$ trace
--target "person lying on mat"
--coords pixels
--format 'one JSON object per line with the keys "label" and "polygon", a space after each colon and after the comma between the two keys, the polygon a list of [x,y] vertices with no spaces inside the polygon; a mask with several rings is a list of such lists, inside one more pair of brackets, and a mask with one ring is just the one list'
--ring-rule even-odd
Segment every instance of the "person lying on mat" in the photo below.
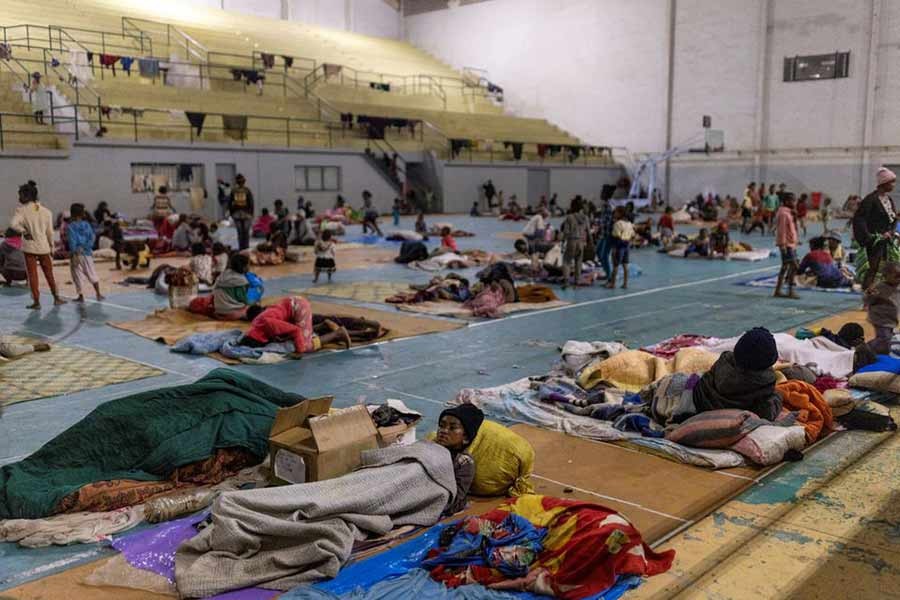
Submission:
{"label": "person lying on mat", "polygon": [[264,308],[258,305],[250,306],[246,312],[246,318],[251,321],[251,326],[238,345],[253,347],[261,347],[273,342],[292,341],[296,352],[300,354],[315,352],[330,343],[342,343],[347,349],[352,344],[347,330],[331,321],[327,320],[318,328],[324,333],[317,332],[312,323],[312,310],[309,301],[299,295],[285,298],[273,305]]}
{"label": "person lying on mat", "polygon": [[452,515],[464,509],[467,503],[469,491],[475,476],[475,460],[466,450],[474,440],[484,420],[484,414],[479,408],[472,404],[462,404],[445,410],[440,414],[435,442],[449,450],[453,459],[454,473],[457,485],[457,492],[454,498],[445,510],[445,514]]}
{"label": "person lying on mat", "polygon": [[9,337],[0,335],[0,364],[6,360],[12,359],[27,355],[36,352],[45,352],[51,349],[50,345],[46,343],[32,343],[22,342]]}
{"label": "person lying on mat", "polygon": [[775,389],[775,372],[773,368],[778,359],[778,351],[775,339],[768,330],[758,327],[745,332],[738,340],[733,351],[723,352],[710,370],[702,376],[692,392],[692,399],[697,413],[721,409],[734,409],[747,410],[766,420],[775,421],[781,412],[782,401]]}

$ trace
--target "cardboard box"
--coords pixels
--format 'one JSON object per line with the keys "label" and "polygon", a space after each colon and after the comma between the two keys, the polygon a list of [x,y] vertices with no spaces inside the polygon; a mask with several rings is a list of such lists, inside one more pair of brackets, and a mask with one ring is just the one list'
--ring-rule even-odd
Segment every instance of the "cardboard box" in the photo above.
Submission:
{"label": "cardboard box", "polygon": [[329,413],[333,397],[308,399],[294,406],[278,410],[269,438],[270,458],[272,470],[271,481],[276,484],[293,484],[325,480],[341,476],[361,465],[361,453],[365,450],[378,448],[378,434],[365,406],[356,406]]}
{"label": "cardboard box", "polygon": [[[383,448],[394,444],[405,445],[410,445],[416,442],[416,428],[422,417],[421,413],[410,409],[401,400],[389,399],[384,402],[402,414],[417,417],[409,423],[400,422],[394,425],[383,427],[377,427],[379,446]],[[378,407],[378,405],[369,405],[368,410],[371,415]]]}

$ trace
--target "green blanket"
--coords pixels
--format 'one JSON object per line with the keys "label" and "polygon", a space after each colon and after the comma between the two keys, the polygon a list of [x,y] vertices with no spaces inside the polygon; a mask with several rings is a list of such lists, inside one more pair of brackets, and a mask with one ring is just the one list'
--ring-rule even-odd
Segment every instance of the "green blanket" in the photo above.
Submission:
{"label": "green blanket", "polygon": [[154,390],[110,401],[100,406],[24,460],[0,468],[0,518],[40,518],[54,514],[55,508],[64,497],[90,483],[118,479],[130,479],[148,481],[165,479],[175,468],[208,458],[219,448],[242,447],[264,460],[268,449],[268,436],[277,408],[292,405],[302,400],[302,396],[285,392],[236,371],[217,368],[193,384]]}

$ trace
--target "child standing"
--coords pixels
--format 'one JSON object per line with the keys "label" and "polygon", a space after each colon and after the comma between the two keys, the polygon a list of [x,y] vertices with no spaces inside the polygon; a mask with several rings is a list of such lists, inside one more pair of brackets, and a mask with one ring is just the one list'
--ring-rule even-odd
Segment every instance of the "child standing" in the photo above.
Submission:
{"label": "child standing", "polygon": [[825,197],[822,208],[820,210],[820,216],[823,226],[823,233],[826,234],[829,232],[829,228],[831,216],[831,208],[832,199],[829,197]]}
{"label": "child standing", "polygon": [[[773,297],[785,297],[793,299],[799,299],[798,295],[794,292],[795,276],[799,266],[796,251],[798,243],[797,228],[794,218],[794,198],[792,193],[784,193],[782,203],[776,214],[776,244],[780,250],[782,263]],[[782,294],[782,286],[787,280],[788,290],[788,295]]]}
{"label": "child standing", "polygon": [[395,198],[394,201],[392,211],[393,220],[393,224],[395,227],[399,226],[400,222],[401,207],[399,198]]}
{"label": "child standing", "polygon": [[617,207],[613,213],[612,246],[613,269],[608,281],[606,287],[611,289],[615,287],[618,269],[620,265],[623,267],[623,282],[622,289],[627,289],[628,279],[629,250],[631,241],[635,235],[634,226],[627,218],[627,213],[623,207]]}
{"label": "child standing", "polygon": [[561,227],[564,245],[563,282],[561,286],[565,289],[569,282],[570,267],[574,266],[574,285],[578,286],[581,282],[581,273],[585,247],[588,237],[590,225],[588,218],[584,212],[584,206],[581,196],[576,196],[571,203],[569,212]]}
{"label": "child standing", "polygon": [[104,300],[100,290],[99,281],[96,273],[92,254],[95,238],[95,232],[90,223],[85,220],[85,207],[79,203],[73,203],[70,209],[71,220],[68,227],[67,243],[70,254],[70,271],[78,295],[75,302],[84,302],[83,287],[85,280],[93,286],[98,301]]}
{"label": "child standing", "polygon": [[897,289],[900,284],[900,264],[887,262],[882,269],[883,280],[866,292],[865,299],[868,315],[868,319],[875,329],[876,337],[868,343],[871,350],[877,354],[890,354],[890,341],[898,324],[898,306]]}
{"label": "child standing", "polygon": [[424,236],[428,236],[428,229],[427,225],[425,221],[425,215],[424,211],[420,211],[418,215],[417,219],[415,223],[415,231],[420,234]]}
{"label": "child standing", "polygon": [[335,246],[332,240],[332,235],[330,231],[326,230],[321,233],[320,239],[316,241],[314,249],[316,258],[314,269],[314,278],[313,282],[317,283],[321,272],[326,272],[328,276],[328,281],[331,282],[332,276],[336,269],[335,258]]}
{"label": "child standing", "polygon": [[797,224],[802,231],[804,238],[807,236],[806,220],[808,212],[808,205],[807,194],[803,193],[800,196],[796,204],[796,218]]}
{"label": "child standing", "polygon": [[213,271],[213,257],[207,254],[205,245],[201,243],[194,243],[191,248],[192,257],[189,262],[189,268],[196,276],[199,282],[205,284],[210,285],[214,282]]}

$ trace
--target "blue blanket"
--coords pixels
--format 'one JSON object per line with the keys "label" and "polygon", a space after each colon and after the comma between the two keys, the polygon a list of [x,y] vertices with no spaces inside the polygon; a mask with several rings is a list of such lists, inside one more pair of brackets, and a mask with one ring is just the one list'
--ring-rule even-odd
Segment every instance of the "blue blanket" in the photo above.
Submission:
{"label": "blue blanket", "polygon": [[218,352],[227,357],[235,360],[248,359],[259,359],[264,352],[287,354],[294,352],[295,348],[293,342],[282,342],[272,343],[259,347],[242,346],[237,343],[244,334],[239,328],[225,331],[193,334],[180,339],[171,348],[171,352],[187,353],[197,355],[203,355]]}

